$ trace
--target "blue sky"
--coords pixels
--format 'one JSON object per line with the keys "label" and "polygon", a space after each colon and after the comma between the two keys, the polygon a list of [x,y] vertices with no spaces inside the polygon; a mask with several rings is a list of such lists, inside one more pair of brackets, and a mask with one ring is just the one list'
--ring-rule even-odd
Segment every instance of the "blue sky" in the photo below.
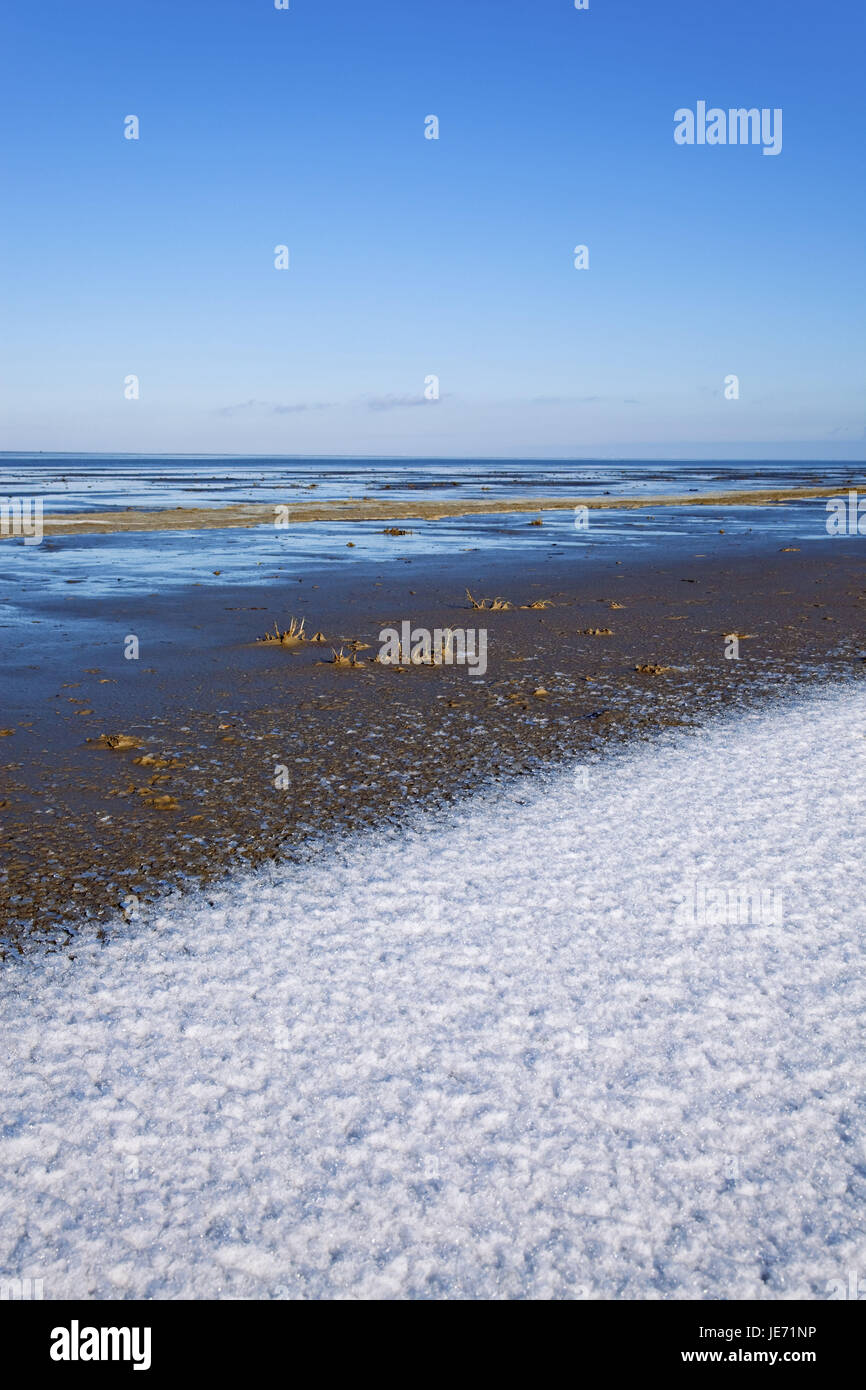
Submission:
{"label": "blue sky", "polygon": [[[687,0],[592,0],[586,12],[565,0],[298,0],[283,12],[268,0],[49,0],[6,8],[1,24],[0,169],[3,185],[0,377],[0,449],[449,456],[862,457],[866,451],[864,9],[859,0],[728,0],[724,7]],[[674,110],[697,104],[783,109],[783,152],[774,158],[753,146],[676,146]],[[274,270],[274,246],[289,245],[291,269]],[[124,117],[139,116],[140,140],[124,139]],[[573,268],[575,245],[589,246],[589,270]],[[440,139],[424,139],[425,116],[439,117]],[[439,377],[440,400],[423,399],[427,376]],[[140,400],[124,399],[124,379],[139,377]],[[724,398],[727,375],[739,376],[739,400]]]}

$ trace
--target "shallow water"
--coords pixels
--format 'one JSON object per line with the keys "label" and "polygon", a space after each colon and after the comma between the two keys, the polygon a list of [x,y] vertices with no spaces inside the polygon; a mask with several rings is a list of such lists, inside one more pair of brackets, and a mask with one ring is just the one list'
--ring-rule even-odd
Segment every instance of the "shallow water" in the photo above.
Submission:
{"label": "shallow water", "polygon": [[305,492],[315,492],[317,502],[393,493],[395,499],[428,498],[448,493],[448,498],[525,495],[549,496],[559,490],[612,496],[753,489],[781,486],[843,485],[862,468],[848,463],[629,463],[516,460],[433,460],[197,457],[16,454],[0,454],[0,495],[43,497],[46,514],[82,511],[114,511],[130,507],[213,506],[252,502],[297,502]]}
{"label": "shallow water", "polygon": [[[33,605],[51,597],[95,597],[122,590],[131,595],[221,582],[259,586],[326,566],[346,566],[356,559],[381,562],[441,558],[476,549],[537,555],[565,548],[578,563],[602,556],[680,559],[694,553],[730,555],[826,541],[826,503],[820,499],[765,506],[649,508],[645,511],[592,510],[586,530],[578,530],[571,511],[538,512],[544,524],[533,527],[530,513],[496,514],[400,522],[411,534],[395,537],[384,535],[382,521],[319,521],[299,525],[48,537],[39,546],[7,539],[0,548],[0,625],[29,619]],[[849,486],[851,465],[737,464],[560,464],[506,461],[417,461],[122,458],[6,455],[0,462],[0,495],[43,496],[46,513],[119,510],[130,507],[211,506],[247,502],[291,502],[340,498],[389,495],[396,500],[465,497],[568,494],[678,494],[789,486]]]}

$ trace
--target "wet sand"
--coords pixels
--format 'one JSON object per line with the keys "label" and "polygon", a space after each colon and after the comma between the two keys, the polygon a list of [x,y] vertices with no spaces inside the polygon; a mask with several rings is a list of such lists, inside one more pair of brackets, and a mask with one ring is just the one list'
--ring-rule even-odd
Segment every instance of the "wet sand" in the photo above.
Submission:
{"label": "wet sand", "polygon": [[[813,683],[865,676],[863,543],[854,537],[766,555],[700,555],[678,562],[600,555],[577,569],[572,557],[555,551],[525,558],[500,551],[406,561],[357,561],[348,572],[325,569],[260,587],[222,585],[134,599],[75,599],[75,630],[64,631],[64,604],[47,602],[29,645],[7,660],[0,785],[0,917],[7,946],[73,940],[76,929],[97,932],[135,897],[146,918],[147,904],[172,887],[206,885],[239,866],[315,854],[323,838],[385,821],[397,825],[418,808],[434,807],[565,758],[592,757],[619,742],[698,722],[733,705],[756,704]],[[462,666],[393,668],[372,664],[380,629],[409,619],[414,627],[486,627],[489,669],[482,680]],[[330,640],[290,649],[256,644],[256,638],[295,616]],[[465,588],[477,595],[501,595],[516,606],[504,611],[472,611]],[[355,669],[328,664],[332,649],[368,643]],[[140,660],[125,660],[117,633],[141,634]],[[725,660],[725,636],[741,633],[740,660]],[[112,750],[97,741],[121,733],[136,745]],[[554,603],[541,611],[519,607],[544,598]],[[279,768],[286,768],[288,787],[277,786]],[[657,674],[639,672],[638,666],[668,667]]]}
{"label": "wet sand", "polygon": [[[623,510],[681,506],[765,505],[780,502],[840,496],[839,486],[760,489],[699,494],[622,497],[616,496],[527,497],[423,501],[391,499],[352,498],[324,503],[291,501],[285,504],[289,514],[279,516],[281,524],[339,520],[437,520],[446,517],[567,510],[585,506],[589,510]],[[280,504],[234,504],[218,507],[178,507],[45,515],[43,523],[45,534],[58,535],[239,528],[273,524]],[[11,537],[11,532],[0,532],[0,539]]]}

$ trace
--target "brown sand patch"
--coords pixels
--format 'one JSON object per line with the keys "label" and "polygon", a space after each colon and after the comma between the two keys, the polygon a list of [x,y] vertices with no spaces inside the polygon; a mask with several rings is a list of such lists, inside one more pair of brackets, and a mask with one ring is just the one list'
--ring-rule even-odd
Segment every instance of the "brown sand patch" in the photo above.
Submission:
{"label": "brown sand patch", "polygon": [[263,644],[280,645],[286,647],[298,647],[307,641],[304,631],[305,619],[298,621],[295,617],[291,617],[289,627],[282,632],[279,628],[278,623],[274,623],[274,633],[266,633],[256,640]]}
{"label": "brown sand patch", "polygon": [[[576,506],[594,510],[638,510],[676,506],[757,506],[788,501],[839,496],[840,487],[763,489],[679,496],[635,497],[584,497],[468,499],[451,502],[435,502],[377,499],[339,499],[327,504],[300,502],[291,507],[291,524],[332,520],[434,520],[449,517],[545,511],[573,511]],[[178,507],[149,510],[130,509],[111,513],[68,513],[44,516],[43,532],[51,535],[240,528],[274,524],[274,505],[249,503],[215,507]]]}
{"label": "brown sand patch", "polygon": [[117,751],[141,747],[141,741],[126,734],[115,734],[111,735],[101,734],[97,739],[87,739],[87,743],[95,747],[102,747]]}

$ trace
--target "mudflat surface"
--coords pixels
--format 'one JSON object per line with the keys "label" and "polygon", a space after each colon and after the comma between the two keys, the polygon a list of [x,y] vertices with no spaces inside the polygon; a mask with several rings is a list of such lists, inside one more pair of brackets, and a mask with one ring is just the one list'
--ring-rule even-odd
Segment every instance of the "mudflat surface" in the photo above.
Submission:
{"label": "mudflat surface", "polygon": [[[231,869],[272,859],[309,856],[324,837],[404,817],[408,809],[443,803],[559,759],[593,755],[610,743],[701,720],[734,702],[758,702],[805,684],[865,675],[863,542],[856,537],[766,554],[701,554],[672,561],[600,556],[579,568],[564,554],[509,556],[503,551],[385,563],[357,560],[350,572],[324,568],[263,587],[222,585],[124,599],[105,597],[46,603],[27,640],[7,653],[0,784],[0,914],[6,946],[38,940],[65,943],[78,928],[92,932],[133,898],[145,906],[172,885],[213,883]],[[486,628],[488,668],[482,678],[465,665],[402,669],[375,664],[380,629],[409,620],[414,628]],[[295,616],[329,640],[293,648],[256,644],[256,638]],[[467,586],[477,598],[501,596],[515,606],[503,611],[472,610],[465,595]],[[355,667],[334,666],[331,649],[357,643]],[[100,736],[126,734],[136,746],[114,750],[97,744]],[[139,660],[125,660],[123,636],[133,630],[140,638]],[[739,660],[725,659],[726,636],[740,633]],[[635,670],[641,664],[667,667],[654,675]],[[545,599],[550,608],[522,607]]]}

